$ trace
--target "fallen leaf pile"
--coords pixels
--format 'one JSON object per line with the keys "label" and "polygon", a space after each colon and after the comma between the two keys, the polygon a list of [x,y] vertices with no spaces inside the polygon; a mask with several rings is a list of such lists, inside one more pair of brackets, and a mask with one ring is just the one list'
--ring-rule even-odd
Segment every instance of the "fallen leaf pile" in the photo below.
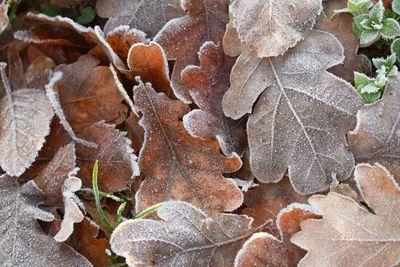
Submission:
{"label": "fallen leaf pile", "polygon": [[[382,98],[367,105],[352,84],[354,71],[371,75],[374,70],[368,48],[359,49],[359,41],[352,30],[353,15],[333,13],[347,4],[341,0],[284,0],[278,1],[250,0],[104,0],[90,1],[36,0],[32,1],[2,1],[0,5],[0,169],[0,266],[235,266],[239,267],[288,266],[398,266],[400,262],[400,76],[388,78]],[[95,11],[93,20],[83,24],[81,16],[90,10]]]}

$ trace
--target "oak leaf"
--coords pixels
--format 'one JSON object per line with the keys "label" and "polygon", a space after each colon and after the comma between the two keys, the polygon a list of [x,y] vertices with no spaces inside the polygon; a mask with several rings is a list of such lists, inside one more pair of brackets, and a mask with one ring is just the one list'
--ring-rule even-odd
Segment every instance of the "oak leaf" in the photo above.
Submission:
{"label": "oak leaf", "polygon": [[304,256],[305,252],[301,249],[290,242],[292,235],[300,230],[300,222],[307,219],[320,217],[317,211],[308,205],[294,203],[281,210],[277,216],[276,226],[279,230],[280,236],[277,238],[267,232],[256,233],[249,238],[244,244],[242,248],[238,253],[235,260],[235,267],[258,267],[269,266],[284,267],[296,266],[299,260]]}
{"label": "oak leaf", "polygon": [[179,17],[185,14],[180,5],[181,0],[155,0],[151,1],[133,0],[117,0],[113,1],[103,0],[98,0],[96,3],[96,11],[99,16],[105,18],[110,18],[104,27],[104,31],[107,33],[121,25],[128,25],[132,28],[136,28],[145,32],[151,37],[155,36],[160,29],[170,20],[176,17]]}
{"label": "oak leaf", "polygon": [[252,51],[247,51],[241,54],[232,70],[231,77],[231,86],[224,96],[223,103],[223,108],[226,115],[235,119],[239,118],[252,110],[253,103],[259,98],[247,123],[248,140],[250,149],[250,163],[253,173],[259,181],[267,183],[280,181],[288,168],[289,177],[296,191],[302,194],[308,194],[328,189],[333,174],[337,174],[341,178],[345,179],[350,176],[354,167],[354,159],[352,153],[347,149],[345,135],[356,123],[355,113],[364,104],[352,85],[327,72],[326,69],[339,63],[343,60],[343,48],[334,36],[325,32],[314,30],[309,33],[308,37],[284,55],[277,57],[260,59]]}
{"label": "oak leaf", "polygon": [[320,30],[328,32],[334,35],[344,47],[344,55],[345,57],[343,63],[332,67],[328,71],[344,79],[349,82],[354,82],[354,71],[371,75],[372,73],[372,65],[370,60],[364,55],[357,55],[359,41],[352,30],[353,16],[350,14],[339,14],[329,19],[323,12],[317,22],[314,28]]}
{"label": "oak leaf", "polygon": [[0,226],[3,232],[0,238],[0,266],[36,266],[40,267],[51,266],[92,266],[90,262],[67,245],[54,241],[52,237],[43,233],[40,226],[36,220],[50,221],[54,218],[52,214],[38,208],[38,204],[43,201],[43,196],[40,190],[32,180],[22,186],[19,185],[15,178],[7,175],[0,176],[0,211]]}
{"label": "oak leaf", "polygon": [[355,156],[357,162],[362,163],[362,162],[373,163],[378,162],[388,168],[398,181],[400,181],[400,108],[399,104],[400,98],[400,75],[389,80],[387,84],[382,98],[373,104],[367,105],[360,110],[357,115],[357,125],[355,129],[349,133],[348,137],[349,145]]}
{"label": "oak leaf", "polygon": [[8,13],[9,6],[6,1],[2,1],[2,3],[0,5],[0,33],[2,33],[7,27],[9,22],[9,18],[7,13]]}
{"label": "oak leaf", "polygon": [[321,212],[322,219],[316,220],[306,220],[301,223],[301,231],[293,236],[291,241],[309,252],[300,262],[298,266],[396,266],[400,261],[400,230],[399,226],[400,202],[400,187],[388,171],[381,165],[358,164],[355,171],[355,180],[363,198],[373,213],[351,198],[335,193],[330,193],[326,196],[320,195],[311,196],[309,203]]}
{"label": "oak leaf", "polygon": [[243,195],[233,180],[224,178],[221,173],[232,173],[241,167],[241,159],[234,153],[231,157],[226,157],[220,153],[218,141],[197,139],[189,135],[184,128],[183,124],[179,119],[189,111],[188,106],[177,100],[171,100],[162,93],[156,93],[150,84],[141,84],[134,88],[134,101],[138,109],[143,115],[139,123],[145,129],[145,142],[140,152],[139,159],[139,165],[145,179],[136,195],[136,210],[140,211],[155,204],[172,199],[186,201],[202,209],[206,212],[231,211],[242,205]]}
{"label": "oak leaf", "polygon": [[95,123],[103,120],[117,124],[123,123],[128,111],[126,106],[122,103],[123,99],[116,85],[111,70],[106,66],[100,66],[98,60],[89,55],[83,55],[78,61],[71,64],[59,66],[56,70],[62,73],[62,78],[58,80],[50,86],[53,91],[57,93],[62,108],[66,118],[76,133],[82,132],[84,128],[88,127]]}
{"label": "oak leaf", "polygon": [[117,254],[125,257],[129,266],[227,266],[232,265],[235,255],[247,237],[251,235],[251,227],[252,219],[248,216],[221,213],[209,218],[205,213],[187,203],[178,201],[170,201],[162,204],[161,208],[157,210],[157,214],[163,221],[158,221],[146,219],[129,220],[119,225],[113,233],[110,240],[112,250]]}
{"label": "oak leaf", "polygon": [[6,64],[0,62],[1,85],[0,85],[2,97],[0,104],[0,146],[2,150],[0,157],[0,166],[6,173],[12,176],[20,176],[33,162],[38,154],[38,152],[45,142],[45,137],[50,133],[50,123],[54,113],[50,104],[44,92],[43,88],[19,88],[11,87],[5,72]]}
{"label": "oak leaf", "polygon": [[301,40],[305,38],[308,32],[314,24],[318,16],[322,10],[322,0],[299,0],[279,1],[251,0],[253,1],[243,0],[233,0],[229,7],[233,26],[237,31],[240,40],[244,43],[261,58],[281,55],[288,49],[296,45]]}
{"label": "oak leaf", "polygon": [[222,100],[224,93],[229,89],[229,81],[230,71],[234,63],[233,58],[224,56],[221,47],[211,42],[205,42],[201,48],[199,54],[200,66],[187,66],[181,73],[183,83],[187,88],[194,102],[199,108],[191,111],[183,117],[184,125],[186,129],[192,136],[207,139],[218,139],[222,150],[225,155],[230,155],[233,151],[242,155],[245,145],[246,134],[243,123],[233,121],[225,116],[222,109]]}
{"label": "oak leaf", "polygon": [[176,62],[171,77],[172,88],[177,98],[186,103],[191,103],[191,98],[187,89],[182,83],[181,78],[181,72],[187,65],[198,64],[197,53],[202,45],[207,41],[213,41],[215,44],[222,40],[225,30],[225,25],[228,20],[228,8],[229,0],[181,0],[182,8],[188,13],[181,17],[170,20],[158,34],[154,37],[154,41],[160,44],[165,50],[168,60],[176,60]]}
{"label": "oak leaf", "polygon": [[121,191],[127,189],[131,183],[134,176],[139,176],[139,170],[137,162],[137,158],[131,147],[131,141],[126,137],[126,133],[114,128],[114,125],[108,124],[104,122],[99,122],[85,129],[81,134],[82,138],[98,145],[95,149],[78,143],[76,148],[77,164],[80,169],[79,175],[82,179],[84,185],[88,187],[92,187],[92,172],[95,161],[99,160],[98,184],[101,191],[112,193],[117,191]]}

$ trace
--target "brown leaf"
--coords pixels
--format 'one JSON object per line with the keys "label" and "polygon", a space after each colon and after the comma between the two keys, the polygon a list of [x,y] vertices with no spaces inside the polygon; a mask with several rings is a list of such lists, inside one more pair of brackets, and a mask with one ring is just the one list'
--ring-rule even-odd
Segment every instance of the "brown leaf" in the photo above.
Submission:
{"label": "brown leaf", "polygon": [[225,157],[220,153],[218,141],[197,139],[192,137],[187,133],[179,119],[189,111],[188,107],[179,101],[171,100],[162,93],[156,93],[150,85],[141,84],[134,89],[135,104],[143,115],[139,123],[145,129],[145,143],[140,152],[139,161],[140,169],[145,175],[145,179],[136,195],[136,208],[138,212],[154,204],[171,199],[187,201],[207,212],[230,211],[234,210],[242,204],[243,196],[233,180],[224,178],[221,173],[230,173],[240,168],[241,164],[240,158],[235,154],[230,157]]}
{"label": "brown leaf", "polygon": [[116,254],[126,257],[127,265],[133,266],[229,266],[233,264],[234,256],[246,238],[251,235],[251,217],[219,213],[212,217],[208,217],[205,213],[187,203],[178,201],[170,201],[162,204],[161,208],[157,210],[157,214],[163,221],[156,221],[147,219],[129,220],[119,225],[113,233],[110,240],[112,249]]}
{"label": "brown leaf", "polygon": [[267,183],[280,181],[288,168],[289,177],[296,191],[302,194],[308,194],[328,189],[332,181],[332,175],[337,174],[340,178],[347,179],[351,174],[354,167],[354,157],[346,146],[345,133],[355,125],[355,115],[357,111],[363,104],[359,95],[350,84],[327,72],[326,69],[339,63],[343,60],[343,48],[334,36],[328,33],[316,30],[310,32],[308,37],[284,55],[279,57],[259,59],[254,53],[248,51],[240,55],[231,73],[231,87],[224,96],[223,103],[224,112],[228,116],[236,119],[251,111],[253,104],[257,102],[247,124],[248,139],[250,150],[250,163],[252,171],[259,181]]}
{"label": "brown leaf", "polygon": [[126,106],[122,103],[123,99],[114,81],[114,79],[109,67],[97,65],[100,64],[96,59],[88,55],[80,57],[77,62],[67,65],[61,65],[57,70],[62,72],[62,78],[51,87],[58,95],[61,106],[69,123],[70,123],[75,132],[79,133],[86,127],[88,127],[95,123],[103,120],[117,124],[122,123],[125,119],[128,111]]}
{"label": "brown leaf", "polygon": [[180,5],[181,0],[154,0],[150,1],[132,0],[116,0],[112,1],[104,0],[98,0],[96,3],[96,11],[99,16],[105,18],[110,18],[108,22],[106,23],[104,31],[109,32],[121,25],[128,25],[132,28],[136,28],[148,33],[150,37],[154,36],[170,19],[181,16],[185,14]]}
{"label": "brown leaf", "polygon": [[[0,91],[3,96],[0,103],[0,146],[2,150],[0,157],[0,166],[8,174],[12,176],[20,176],[33,162],[37,156],[38,152],[45,142],[45,137],[50,133],[50,123],[54,113],[52,108],[42,88],[19,88],[11,87],[5,72],[6,64],[0,63],[1,82]],[[11,75],[16,74],[11,68]]]}
{"label": "brown leaf", "polygon": [[2,3],[0,3],[0,33],[2,33],[7,27],[9,22],[9,18],[7,13],[8,13],[9,6],[6,1],[2,1]]}
{"label": "brown leaf", "polygon": [[357,114],[357,125],[355,129],[349,133],[348,138],[350,147],[354,154],[357,162],[367,162],[372,164],[378,162],[385,166],[395,177],[400,182],[400,92],[400,75],[388,81],[383,97],[378,101],[373,104],[364,106]]}
{"label": "brown leaf", "polygon": [[153,39],[165,49],[168,60],[176,60],[176,62],[171,77],[172,87],[177,98],[187,103],[191,103],[191,98],[186,87],[182,84],[181,77],[181,72],[187,65],[198,64],[197,53],[204,42],[209,41],[216,43],[222,40],[225,29],[225,25],[228,20],[228,8],[229,0],[187,0],[182,2],[182,7],[187,13],[185,16],[171,20],[165,26]]}
{"label": "brown leaf", "polygon": [[83,183],[86,187],[92,187],[92,172],[95,161],[99,160],[98,184],[101,191],[112,193],[117,191],[121,191],[127,189],[131,183],[134,176],[140,175],[137,163],[137,158],[133,152],[130,140],[126,137],[126,133],[114,128],[114,126],[103,122],[99,122],[85,129],[80,136],[85,139],[98,145],[95,149],[81,144],[77,144],[77,164],[80,169],[79,175],[82,179]]}
{"label": "brown leaf", "polygon": [[300,261],[299,266],[379,266],[396,266],[400,261],[400,230],[399,226],[400,202],[400,188],[389,172],[381,165],[358,164],[355,171],[355,178],[358,188],[367,204],[374,213],[371,212],[351,198],[334,193],[330,193],[326,196],[318,195],[313,196],[309,199],[309,203],[320,211],[323,218],[319,220],[307,220],[301,223],[302,231],[292,237],[292,242],[308,251],[307,255]]}
{"label": "brown leaf", "polygon": [[55,242],[52,237],[43,233],[37,220],[48,221],[53,221],[53,215],[36,207],[44,199],[40,190],[32,180],[22,186],[20,186],[14,177],[4,175],[0,177],[0,210],[5,211],[0,214],[0,226],[2,230],[2,234],[0,237],[0,266],[36,266],[40,267],[51,266],[69,267],[70,266],[92,266],[89,261],[65,244]]}
{"label": "brown leaf", "polygon": [[233,26],[237,31],[240,40],[244,43],[261,58],[281,55],[288,49],[296,45],[301,40],[305,38],[309,30],[314,24],[317,17],[322,10],[322,0],[306,0],[274,1],[254,0],[250,1],[246,0],[233,0],[229,7],[229,11],[232,15],[231,17]]}
{"label": "brown leaf", "polygon": [[338,14],[330,19],[324,13],[320,16],[315,28],[316,29],[328,32],[334,34],[336,38],[340,41],[344,48],[344,60],[342,64],[331,67],[328,71],[350,82],[354,82],[354,76],[353,72],[356,71],[370,76],[372,73],[372,68],[371,61],[364,55],[357,55],[359,41],[352,30],[353,15],[349,14]]}
{"label": "brown leaf", "polygon": [[192,136],[205,139],[218,139],[222,150],[225,155],[230,155],[233,151],[242,155],[245,145],[246,134],[243,123],[233,121],[225,116],[222,109],[222,97],[229,87],[229,79],[230,71],[234,63],[234,59],[223,55],[222,48],[211,42],[206,42],[200,49],[199,56],[200,66],[187,66],[182,72],[182,79],[183,83],[187,88],[194,102],[200,109],[196,109],[185,115],[183,119],[185,128]]}
{"label": "brown leaf", "polygon": [[94,267],[100,267],[113,266],[110,258],[105,252],[106,249],[109,249],[109,243],[107,239],[98,237],[98,232],[99,230],[95,223],[91,221],[86,217],[82,222],[76,225],[74,232],[70,238],[70,243],[77,251],[83,255],[92,263]]}
{"label": "brown leaf", "polygon": [[116,28],[112,31],[107,33],[106,38],[111,47],[116,53],[120,58],[124,59],[128,58],[129,48],[130,50],[131,46],[137,43],[144,43],[146,40],[145,33],[135,29],[131,28],[127,25],[121,25]]}
{"label": "brown leaf", "polygon": [[295,203],[280,211],[277,217],[277,227],[280,232],[280,240],[268,233],[263,232],[254,234],[250,239],[245,242],[242,249],[238,253],[235,260],[235,267],[257,267],[270,266],[283,267],[296,266],[299,260],[304,256],[305,252],[299,248],[290,243],[290,239],[292,235],[300,230],[300,222],[307,219],[321,217],[309,206]]}

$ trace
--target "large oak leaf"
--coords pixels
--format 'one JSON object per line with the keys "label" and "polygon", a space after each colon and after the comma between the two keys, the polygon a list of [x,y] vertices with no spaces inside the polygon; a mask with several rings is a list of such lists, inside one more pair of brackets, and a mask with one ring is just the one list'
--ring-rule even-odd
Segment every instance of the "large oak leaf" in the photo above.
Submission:
{"label": "large oak leaf", "polygon": [[189,107],[177,100],[171,100],[162,93],[156,93],[150,85],[141,84],[134,89],[134,100],[139,110],[143,115],[139,123],[145,129],[145,142],[140,152],[139,159],[139,167],[146,177],[136,196],[136,201],[137,212],[150,206],[170,199],[187,201],[207,212],[226,211],[233,211],[242,204],[243,196],[233,180],[224,178],[221,173],[230,173],[240,168],[241,164],[240,158],[235,154],[230,157],[226,157],[220,153],[218,141],[197,139],[189,135],[184,128],[183,124],[179,119],[189,111]]}
{"label": "large oak leaf", "polygon": [[119,255],[126,257],[129,266],[190,266],[232,266],[235,255],[247,237],[252,234],[251,229],[252,219],[248,216],[229,214],[217,214],[210,218],[200,210],[184,202],[170,201],[163,203],[157,214],[163,221],[158,221],[146,219],[130,220],[119,225],[113,233],[110,241],[112,250]]}
{"label": "large oak leaf", "polygon": [[290,241],[308,251],[307,255],[300,261],[299,266],[394,266],[400,264],[400,187],[388,171],[381,165],[358,164],[355,171],[355,179],[358,187],[365,201],[374,213],[351,198],[335,193],[330,193],[326,196],[318,195],[313,196],[309,199],[309,203],[320,211],[323,218],[318,220],[306,220],[301,223],[302,231],[294,235]]}
{"label": "large oak leaf", "polygon": [[354,167],[354,159],[352,153],[347,149],[345,135],[348,131],[354,127],[356,120],[355,114],[363,104],[361,98],[351,85],[326,71],[326,69],[339,63],[343,60],[343,48],[334,36],[328,33],[320,31],[312,31],[305,40],[282,56],[271,58],[260,59],[253,52],[247,51],[241,54],[232,70],[231,79],[231,87],[224,96],[223,105],[225,114],[236,119],[251,111],[254,102],[259,98],[248,121],[247,127],[250,152],[250,164],[253,172],[258,180],[262,182],[278,182],[289,168],[289,177],[295,190],[303,194],[308,194],[327,189],[332,180],[332,175],[337,175],[344,179],[349,177]]}

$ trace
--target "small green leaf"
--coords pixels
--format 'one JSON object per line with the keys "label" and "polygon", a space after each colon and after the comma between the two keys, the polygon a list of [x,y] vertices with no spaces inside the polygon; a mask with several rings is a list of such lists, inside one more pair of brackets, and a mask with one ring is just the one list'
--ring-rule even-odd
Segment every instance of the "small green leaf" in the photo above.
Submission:
{"label": "small green leaf", "polygon": [[361,86],[368,84],[370,80],[370,78],[366,75],[362,73],[356,72],[354,72],[354,77],[355,87],[358,88]]}
{"label": "small green leaf", "polygon": [[357,36],[359,38],[364,30],[365,30],[362,25],[362,22],[367,19],[368,20],[369,20],[369,16],[366,14],[362,14],[364,15],[361,15],[354,17],[352,26],[353,30],[353,31]]}
{"label": "small green leaf", "polygon": [[376,86],[372,83],[370,83],[364,86],[360,86],[358,89],[358,91],[362,94],[371,94],[376,93],[380,91],[380,88]]}
{"label": "small green leaf", "polygon": [[393,0],[392,3],[392,9],[396,14],[400,15],[400,0]]}
{"label": "small green leaf", "polygon": [[400,24],[395,20],[391,18],[388,18],[383,21],[383,27],[380,31],[381,34],[383,38],[392,39],[400,35]]}
{"label": "small green leaf", "polygon": [[376,23],[381,23],[384,17],[384,7],[382,2],[381,0],[376,4],[374,5],[369,14],[370,20]]}
{"label": "small green leaf", "polygon": [[86,7],[81,9],[80,10],[80,16],[78,17],[77,22],[83,25],[85,25],[91,23],[94,19],[96,15],[96,14],[93,8],[91,7]]}
{"label": "small green leaf", "polygon": [[56,6],[52,5],[48,3],[44,3],[40,5],[40,11],[44,14],[48,16],[55,17],[53,16],[61,15],[61,10]]}
{"label": "small green leaf", "polygon": [[124,209],[125,209],[127,202],[122,202],[117,211],[117,222],[119,225],[122,221],[123,216],[122,215]]}
{"label": "small green leaf", "polygon": [[370,104],[376,102],[380,98],[382,93],[381,92],[377,92],[377,93],[370,94],[366,93],[367,94],[361,94],[362,97],[365,103]]}
{"label": "small green leaf", "polygon": [[397,59],[400,59],[400,38],[396,39],[392,42],[390,49],[391,47],[391,53],[397,54],[396,55]]}
{"label": "small green leaf", "polygon": [[350,0],[347,3],[347,7],[342,9],[336,10],[335,9],[335,14],[342,13],[350,13],[354,15],[367,14],[370,7],[372,7],[373,4],[371,0],[362,0],[358,1]]}
{"label": "small green leaf", "polygon": [[381,34],[377,31],[371,30],[368,31],[364,31],[361,33],[360,40],[360,44],[364,46],[368,46],[380,39]]}

